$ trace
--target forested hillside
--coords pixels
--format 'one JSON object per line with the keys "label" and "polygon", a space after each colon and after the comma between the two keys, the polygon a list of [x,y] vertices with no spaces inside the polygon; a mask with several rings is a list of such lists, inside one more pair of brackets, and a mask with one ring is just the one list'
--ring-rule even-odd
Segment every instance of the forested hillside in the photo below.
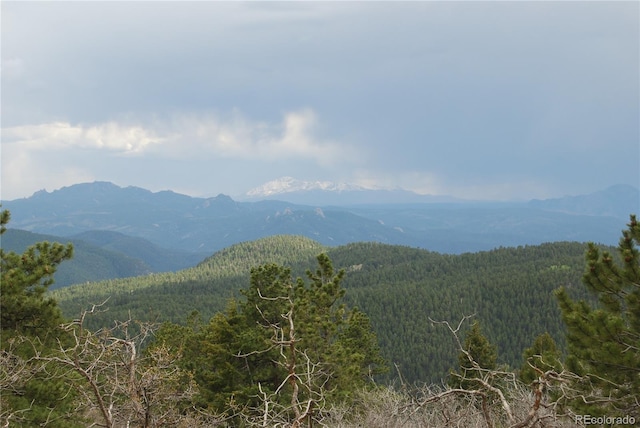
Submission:
{"label": "forested hillside", "polygon": [[311,260],[325,248],[321,244],[307,238],[288,236],[274,236],[254,241],[235,245],[220,251],[194,267],[174,273],[160,273],[131,278],[117,279],[69,287],[55,291],[54,297],[62,303],[66,315],[73,316],[89,306],[107,301],[108,312],[93,317],[91,321],[94,327],[109,325],[113,319],[123,320],[128,318],[130,312],[133,319],[182,322],[187,315],[194,310],[200,311],[207,318],[224,308],[228,299],[236,295],[238,290],[247,286],[250,268],[267,263],[291,264],[297,262]]}
{"label": "forested hillside", "polygon": [[556,243],[514,248],[502,248],[487,252],[447,255],[407,247],[369,243],[358,243],[329,249],[305,237],[277,236],[232,246],[215,254],[196,267],[171,274],[158,274],[70,287],[53,292],[65,314],[70,317],[91,306],[105,301],[109,311],[91,317],[92,327],[111,325],[114,319],[127,319],[184,322],[191,311],[198,310],[205,320],[223,310],[231,297],[239,297],[237,291],[248,286],[250,268],[270,262],[290,266],[295,275],[301,276],[319,252],[326,251],[336,267],[346,269],[343,285],[347,291],[345,301],[368,314],[379,339],[383,355],[390,364],[396,364],[405,379],[411,381],[439,381],[456,364],[456,352],[450,333],[429,320],[456,322],[466,315],[474,315],[491,341],[497,345],[499,361],[515,367],[521,364],[523,350],[531,344],[536,336],[547,331],[563,346],[563,327],[553,290],[563,285],[571,292],[584,296],[585,292],[578,286],[584,269],[585,245],[577,243]]}
{"label": "forested hillside", "polygon": [[154,272],[165,272],[174,271],[194,266],[207,256],[203,254],[164,249],[144,239],[132,237],[117,232],[105,231],[91,231],[68,237],[64,237],[42,234],[16,229],[9,229],[2,237],[2,248],[8,251],[22,252],[35,243],[44,241],[73,244],[75,251],[73,259],[61,265],[51,289],[61,288],[74,284],[117,278],[122,278],[142,275]]}
{"label": "forested hillside", "polygon": [[78,239],[91,244],[98,246],[103,249],[120,253],[130,257],[139,259],[149,266],[151,272],[166,272],[175,271],[194,266],[210,254],[209,253],[199,252],[191,252],[168,249],[159,246],[145,239],[126,235],[118,232],[98,230],[92,230],[69,237],[74,240]]}
{"label": "forested hillside", "polygon": [[554,243],[535,246],[496,249],[492,251],[459,255],[445,255],[414,249],[373,244],[355,244],[335,249],[329,253],[337,266],[347,266],[350,271],[345,280],[348,301],[358,306],[370,316],[385,358],[399,366],[403,376],[410,381],[438,381],[457,363],[455,349],[450,332],[429,320],[457,323],[464,315],[473,315],[481,324],[489,340],[498,346],[498,361],[517,368],[521,363],[522,351],[531,344],[536,336],[547,331],[558,343],[563,344],[563,326],[553,290],[562,285],[585,298],[585,293],[578,287],[583,271],[585,246],[577,243]]}
{"label": "forested hillside", "polygon": [[72,284],[103,280],[109,278],[122,278],[146,274],[152,271],[151,267],[140,258],[128,256],[122,253],[103,248],[80,239],[64,238],[14,229],[9,229],[2,237],[2,248],[7,251],[22,252],[35,243],[44,241],[62,243],[60,244],[72,243],[75,251],[72,259],[61,265],[57,273],[55,281],[50,288],[54,289],[68,286]]}

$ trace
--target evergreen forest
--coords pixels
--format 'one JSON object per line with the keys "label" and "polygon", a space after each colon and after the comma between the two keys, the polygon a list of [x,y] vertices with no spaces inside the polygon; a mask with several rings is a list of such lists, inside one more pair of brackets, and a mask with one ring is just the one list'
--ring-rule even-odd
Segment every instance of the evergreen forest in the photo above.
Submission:
{"label": "evergreen forest", "polygon": [[[380,243],[355,243],[331,248],[300,236],[274,236],[227,247],[190,269],[78,285],[50,291],[58,267],[73,258],[73,246],[39,241],[21,253],[1,249],[2,339],[0,350],[0,421],[5,426],[143,426],[291,426],[381,427],[396,426],[455,426],[564,427],[595,423],[604,426],[634,425],[640,418],[640,226],[633,215],[616,248],[587,243],[562,242],[455,255]],[[0,232],[4,235],[11,213],[2,210]]]}
{"label": "evergreen forest", "polygon": [[286,265],[297,276],[303,275],[319,253],[326,252],[336,268],[346,270],[342,284],[346,291],[344,299],[348,306],[358,308],[369,316],[389,368],[384,380],[390,380],[400,372],[407,382],[440,382],[456,364],[456,353],[449,333],[432,322],[438,320],[456,321],[467,315],[482,323],[486,334],[499,348],[499,362],[517,368],[520,364],[523,350],[540,334],[547,332],[564,348],[564,330],[554,290],[564,285],[576,298],[588,298],[586,291],[580,286],[584,265],[585,244],[564,242],[456,255],[447,255],[414,248],[374,243],[357,243],[330,248],[304,237],[292,236],[275,236],[232,246],[215,254],[196,267],[173,273],[158,274],[86,284],[56,290],[53,294],[65,314],[70,317],[95,304],[102,304],[109,309],[90,318],[88,325],[95,329],[108,326],[115,320],[133,319],[161,323],[167,321],[183,325],[189,313],[196,310],[205,321],[225,309],[229,300],[241,297],[240,292],[249,282],[251,267],[274,263]]}

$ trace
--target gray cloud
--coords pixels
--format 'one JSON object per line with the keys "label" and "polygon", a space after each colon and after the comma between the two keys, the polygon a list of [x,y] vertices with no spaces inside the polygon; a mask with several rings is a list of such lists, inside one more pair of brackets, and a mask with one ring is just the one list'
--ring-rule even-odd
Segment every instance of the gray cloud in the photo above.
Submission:
{"label": "gray cloud", "polygon": [[[620,181],[638,185],[639,4],[630,2],[443,2],[305,3],[169,2],[8,3],[2,3],[2,78],[3,138],[10,136],[18,159],[37,159],[28,140],[14,142],[17,129],[52,131],[39,137],[42,144],[61,145],[51,126],[61,124],[80,133],[64,137],[77,150],[95,143],[96,134],[111,129],[110,145],[144,147],[130,165],[154,171],[153,162],[176,160],[176,176],[156,176],[160,187],[170,188],[172,178],[184,188],[199,188],[182,177],[193,175],[209,184],[198,192],[239,192],[281,175],[292,175],[302,179],[337,179],[400,185],[418,190],[462,194],[473,185],[475,194],[515,196],[519,187],[533,197],[580,192]],[[61,177],[99,177],[123,183],[137,178],[114,166],[121,161],[114,150],[112,173],[86,168],[93,163],[63,164],[71,173]],[[220,181],[205,171],[230,169],[219,158],[240,162],[230,174],[242,169],[248,171]],[[187,150],[209,159],[210,165],[181,166]],[[3,194],[21,180],[8,177],[7,156],[3,156]],[[208,140],[197,136],[196,128],[208,134]],[[234,143],[224,147],[222,135]]]}

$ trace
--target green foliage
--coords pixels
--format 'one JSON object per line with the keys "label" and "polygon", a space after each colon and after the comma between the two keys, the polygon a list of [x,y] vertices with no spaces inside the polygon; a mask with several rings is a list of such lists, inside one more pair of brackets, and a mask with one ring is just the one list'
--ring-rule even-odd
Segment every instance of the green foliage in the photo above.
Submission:
{"label": "green foliage", "polygon": [[62,379],[51,379],[50,375],[42,372],[36,374],[27,381],[19,379],[17,384],[2,390],[2,414],[0,421],[16,421],[8,426],[45,426],[53,428],[62,428],[83,427],[87,425],[82,419],[82,415],[78,415],[74,404],[75,394],[72,386]]}
{"label": "green foliage", "polygon": [[483,378],[483,370],[492,370],[496,368],[497,354],[497,349],[495,345],[491,344],[487,338],[482,332],[479,322],[474,322],[466,336],[463,345],[463,350],[459,351],[458,359],[459,371],[452,373],[449,383],[452,387],[467,389],[471,390],[479,387],[478,383],[472,379]]}
{"label": "green foliage", "polygon": [[286,264],[307,263],[325,248],[311,239],[295,236],[274,236],[255,241],[234,245],[218,252],[195,267],[172,273],[160,273],[130,278],[118,279],[78,285],[56,290],[52,293],[59,302],[68,316],[74,316],[91,305],[108,301],[109,311],[95,316],[88,320],[90,328],[96,329],[110,326],[113,320],[125,320],[131,317],[138,320],[181,322],[192,310],[197,310],[207,319],[225,308],[225,301],[236,296],[239,290],[247,285],[251,267],[269,263]]}
{"label": "green foliage", "polygon": [[41,242],[29,247],[22,255],[11,252],[6,253],[0,248],[1,263],[0,267],[1,279],[0,283],[2,298],[0,305],[2,329],[14,331],[25,334],[41,335],[49,329],[56,326],[62,320],[60,312],[55,301],[44,294],[53,282],[53,275],[58,264],[72,256],[73,250],[71,245],[64,246],[56,243]]}
{"label": "green foliage", "polygon": [[[336,265],[346,267],[345,287],[348,291],[346,302],[360,308],[370,317],[385,359],[396,364],[407,382],[440,382],[456,366],[457,348],[449,332],[439,326],[435,326],[428,320],[456,320],[473,313],[482,326],[484,333],[499,349],[498,364],[520,367],[523,350],[531,344],[537,335],[548,331],[562,348],[565,329],[552,291],[564,283],[572,295],[588,298],[585,291],[576,287],[581,277],[585,244],[561,242],[536,246],[497,249],[492,251],[459,255],[444,255],[416,249],[368,243],[353,244],[331,250],[329,254]],[[461,337],[467,334],[463,327]]]}
{"label": "green foliage", "polygon": [[[384,359],[381,355],[381,350],[375,333],[372,327],[371,322],[368,316],[357,308],[353,308],[349,313],[346,322],[346,327],[340,332],[339,343],[343,359],[342,365],[342,370],[349,375],[344,379],[356,379],[360,382],[368,381],[378,376],[387,372],[388,368]],[[343,385],[342,389],[346,390],[348,385]]]}
{"label": "green foliage", "polygon": [[520,380],[526,384],[530,384],[539,378],[541,374],[551,370],[559,373],[562,369],[562,355],[556,343],[549,333],[546,332],[536,337],[531,347],[525,349],[523,353],[523,363],[519,373]]}
{"label": "green foliage", "polygon": [[[576,386],[583,391],[582,396],[573,402],[576,409],[595,415],[628,415],[640,417],[637,399],[640,395],[640,253],[637,248],[640,243],[640,225],[632,214],[628,229],[624,231],[618,247],[618,259],[608,251],[601,251],[595,244],[590,244],[586,256],[587,268],[583,278],[584,285],[598,297],[598,304],[593,306],[586,301],[573,301],[564,288],[557,292],[558,301],[568,330],[567,337],[569,354],[567,360],[567,367],[582,377]],[[608,398],[604,400],[590,399],[594,395]]]}
{"label": "green foliage", "polygon": [[[58,327],[64,320],[55,300],[46,295],[47,288],[53,283],[53,276],[59,264],[73,256],[73,246],[55,243],[41,242],[29,247],[22,255],[0,249],[0,301],[1,333],[0,349],[3,356],[11,355],[15,361],[27,361],[35,355],[46,355],[54,352],[59,343],[65,343],[66,337]],[[67,427],[74,425],[69,418],[73,410],[72,403],[73,395],[65,382],[47,373],[32,372],[25,363],[25,367],[15,379],[3,378],[1,383],[7,387],[2,394],[2,415],[8,422],[10,418],[19,419],[26,425],[37,425],[48,421],[49,426]],[[9,212],[5,210],[0,214],[0,232],[4,233],[10,218]]]}
{"label": "green foliage", "polygon": [[[497,358],[497,350],[496,346],[490,343],[488,339],[483,335],[479,322],[474,322],[470,331],[465,338],[464,344],[464,348],[475,362],[482,368],[487,369],[495,369]],[[460,354],[458,360],[460,367],[467,370],[471,370],[472,368],[466,355]]]}
{"label": "green foliage", "polygon": [[182,354],[181,365],[192,371],[201,391],[199,404],[221,412],[240,406],[246,409],[260,408],[262,396],[276,396],[276,404],[284,405],[296,400],[338,400],[366,386],[373,376],[382,372],[385,368],[370,322],[364,313],[356,309],[348,310],[340,303],[346,291],[341,287],[344,271],[334,272],[331,261],[324,253],[317,257],[319,267],[315,272],[307,271],[308,284],[301,278],[293,279],[290,268],[271,263],[251,269],[250,287],[242,291],[243,301],[230,301],[225,312],[216,314],[206,326],[198,321],[198,315],[193,313],[187,326],[165,323],[156,336],[156,345],[168,346]]}
{"label": "green foliage", "polygon": [[[72,244],[64,245],[56,243],[41,242],[29,247],[23,254],[6,252],[0,247],[0,293],[2,297],[0,304],[0,313],[3,338],[7,335],[22,334],[44,338],[49,332],[57,327],[63,319],[56,302],[45,294],[48,288],[53,282],[53,276],[58,265],[63,261],[71,258],[73,254]],[[10,215],[8,211],[3,211],[0,219],[2,234],[6,231],[5,225],[10,221]]]}
{"label": "green foliage", "polygon": [[[521,367],[523,350],[531,345],[538,335],[548,331],[563,351],[565,329],[553,291],[563,284],[573,298],[591,299],[584,288],[579,286],[584,266],[585,244],[562,242],[457,255],[446,255],[413,248],[373,243],[358,243],[332,248],[326,248],[306,238],[291,236],[276,236],[234,246],[215,254],[197,267],[170,274],[162,274],[74,286],[52,292],[68,316],[75,316],[83,309],[106,300],[110,310],[91,318],[89,326],[94,329],[111,326],[114,320],[136,319],[150,321],[181,323],[191,311],[197,310],[205,320],[224,310],[227,300],[241,296],[239,291],[250,282],[250,267],[272,263],[289,266],[294,276],[304,276],[306,268],[314,263],[316,255],[325,251],[335,266],[346,270],[340,284],[347,292],[343,299],[346,305],[360,308],[370,319],[384,359],[397,365],[406,382],[440,382],[456,365],[456,346],[448,332],[430,323],[429,317],[436,320],[457,320],[474,312],[486,335],[499,349],[499,364]],[[388,380],[395,372],[377,380]]]}

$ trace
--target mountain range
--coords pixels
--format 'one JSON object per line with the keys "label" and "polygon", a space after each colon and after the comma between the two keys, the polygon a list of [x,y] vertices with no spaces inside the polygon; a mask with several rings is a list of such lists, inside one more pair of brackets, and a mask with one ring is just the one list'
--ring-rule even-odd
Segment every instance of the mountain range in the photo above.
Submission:
{"label": "mountain range", "polygon": [[[274,235],[289,234],[306,236],[328,246],[371,241],[422,248],[445,253],[459,253],[486,250],[503,246],[514,246],[559,241],[592,241],[607,244],[615,244],[631,213],[640,211],[640,191],[632,186],[618,185],[592,194],[516,203],[492,202],[373,203],[353,204],[358,198],[350,195],[350,205],[300,204],[283,200],[237,201],[223,194],[210,198],[197,198],[168,191],[154,192],[136,187],[120,187],[107,181],[73,185],[50,192],[41,191],[28,198],[2,202],[3,208],[11,211],[11,228],[64,237],[70,237],[93,231],[112,232],[146,240],[161,248],[205,255],[237,243]],[[349,192],[361,194],[360,200],[369,200],[375,195],[387,195],[388,191],[333,187],[326,185],[324,190],[308,184],[309,191],[330,194]]]}

